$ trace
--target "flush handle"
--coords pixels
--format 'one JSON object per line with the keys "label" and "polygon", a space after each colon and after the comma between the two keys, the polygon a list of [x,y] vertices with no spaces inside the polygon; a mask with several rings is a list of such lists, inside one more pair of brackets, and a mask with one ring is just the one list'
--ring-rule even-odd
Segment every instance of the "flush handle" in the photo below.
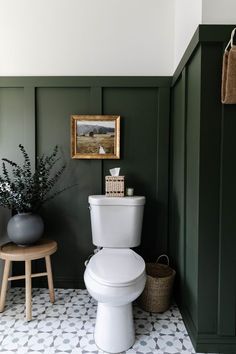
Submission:
{"label": "flush handle", "polygon": [[88,258],[84,263],[84,264],[86,268],[90,260],[94,254],[92,254],[88,256]]}

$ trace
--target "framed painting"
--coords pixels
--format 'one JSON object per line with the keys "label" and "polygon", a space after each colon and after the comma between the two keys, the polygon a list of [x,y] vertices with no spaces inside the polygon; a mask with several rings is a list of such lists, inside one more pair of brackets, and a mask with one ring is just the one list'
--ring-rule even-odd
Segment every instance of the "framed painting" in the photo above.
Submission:
{"label": "framed painting", "polygon": [[120,116],[110,115],[71,115],[71,157],[74,159],[120,159]]}

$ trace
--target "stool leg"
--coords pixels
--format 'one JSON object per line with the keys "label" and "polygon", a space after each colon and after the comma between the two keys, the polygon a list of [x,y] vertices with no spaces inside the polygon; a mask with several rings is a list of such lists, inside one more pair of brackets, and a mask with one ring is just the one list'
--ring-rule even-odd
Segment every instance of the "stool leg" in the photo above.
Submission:
{"label": "stool leg", "polygon": [[31,262],[30,260],[26,260],[25,263],[25,282],[26,300],[26,320],[29,321],[32,319],[32,309],[31,294],[32,290],[31,277]]}
{"label": "stool leg", "polygon": [[51,303],[53,303],[55,302],[55,298],[53,282],[52,272],[50,256],[46,256],[45,258],[46,264],[47,276],[48,280],[48,284],[50,299]]}
{"label": "stool leg", "polygon": [[3,276],[1,289],[0,302],[0,312],[3,312],[4,310],[5,303],[7,290],[8,284],[8,280],[10,269],[11,261],[7,260],[5,260],[5,262]]}

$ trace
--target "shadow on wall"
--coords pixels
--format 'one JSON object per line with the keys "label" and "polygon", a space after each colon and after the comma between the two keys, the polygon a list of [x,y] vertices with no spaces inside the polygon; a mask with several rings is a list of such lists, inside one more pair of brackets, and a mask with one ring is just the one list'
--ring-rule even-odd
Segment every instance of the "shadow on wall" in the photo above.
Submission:
{"label": "shadow on wall", "polygon": [[124,171],[125,179],[125,185],[128,186],[134,187],[134,195],[146,196],[146,201],[144,209],[144,213],[142,229],[142,233],[141,244],[135,250],[144,258],[146,262],[150,262],[155,261],[160,253],[166,252],[161,245],[164,235],[160,235],[159,232],[158,223],[162,223],[159,218],[163,215],[163,206],[158,200],[154,194],[154,190],[153,186],[148,183],[149,182],[139,178],[137,174],[133,174],[132,172],[128,171]]}
{"label": "shadow on wall", "polygon": [[[1,245],[9,240],[7,236],[7,229],[6,231],[8,220],[9,220],[11,216],[11,212],[7,209],[0,207],[0,245]],[[2,275],[4,262],[1,259],[0,261],[0,280],[2,279]]]}
{"label": "shadow on wall", "polygon": [[[58,287],[63,287],[84,288],[83,277],[83,273],[85,269],[84,262],[93,251],[94,247],[92,244],[92,240],[90,224],[89,212],[86,198],[86,204],[78,206],[79,211],[69,207],[69,199],[66,204],[63,198],[65,204],[59,202],[61,197],[68,199],[64,195],[51,202],[43,208],[41,214],[43,217],[45,225],[45,237],[56,240],[58,243],[58,250],[53,258],[54,283]],[[64,205],[68,205],[67,209]]]}

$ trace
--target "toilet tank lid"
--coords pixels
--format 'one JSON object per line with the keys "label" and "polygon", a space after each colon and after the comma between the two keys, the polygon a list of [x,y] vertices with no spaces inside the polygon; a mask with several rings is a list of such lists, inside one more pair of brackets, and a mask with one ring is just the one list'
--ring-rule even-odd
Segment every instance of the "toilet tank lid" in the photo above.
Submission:
{"label": "toilet tank lid", "polygon": [[122,197],[110,197],[103,195],[90,195],[88,199],[90,205],[111,205],[115,206],[124,205],[128,206],[131,205],[136,206],[145,204],[145,197],[143,196]]}

